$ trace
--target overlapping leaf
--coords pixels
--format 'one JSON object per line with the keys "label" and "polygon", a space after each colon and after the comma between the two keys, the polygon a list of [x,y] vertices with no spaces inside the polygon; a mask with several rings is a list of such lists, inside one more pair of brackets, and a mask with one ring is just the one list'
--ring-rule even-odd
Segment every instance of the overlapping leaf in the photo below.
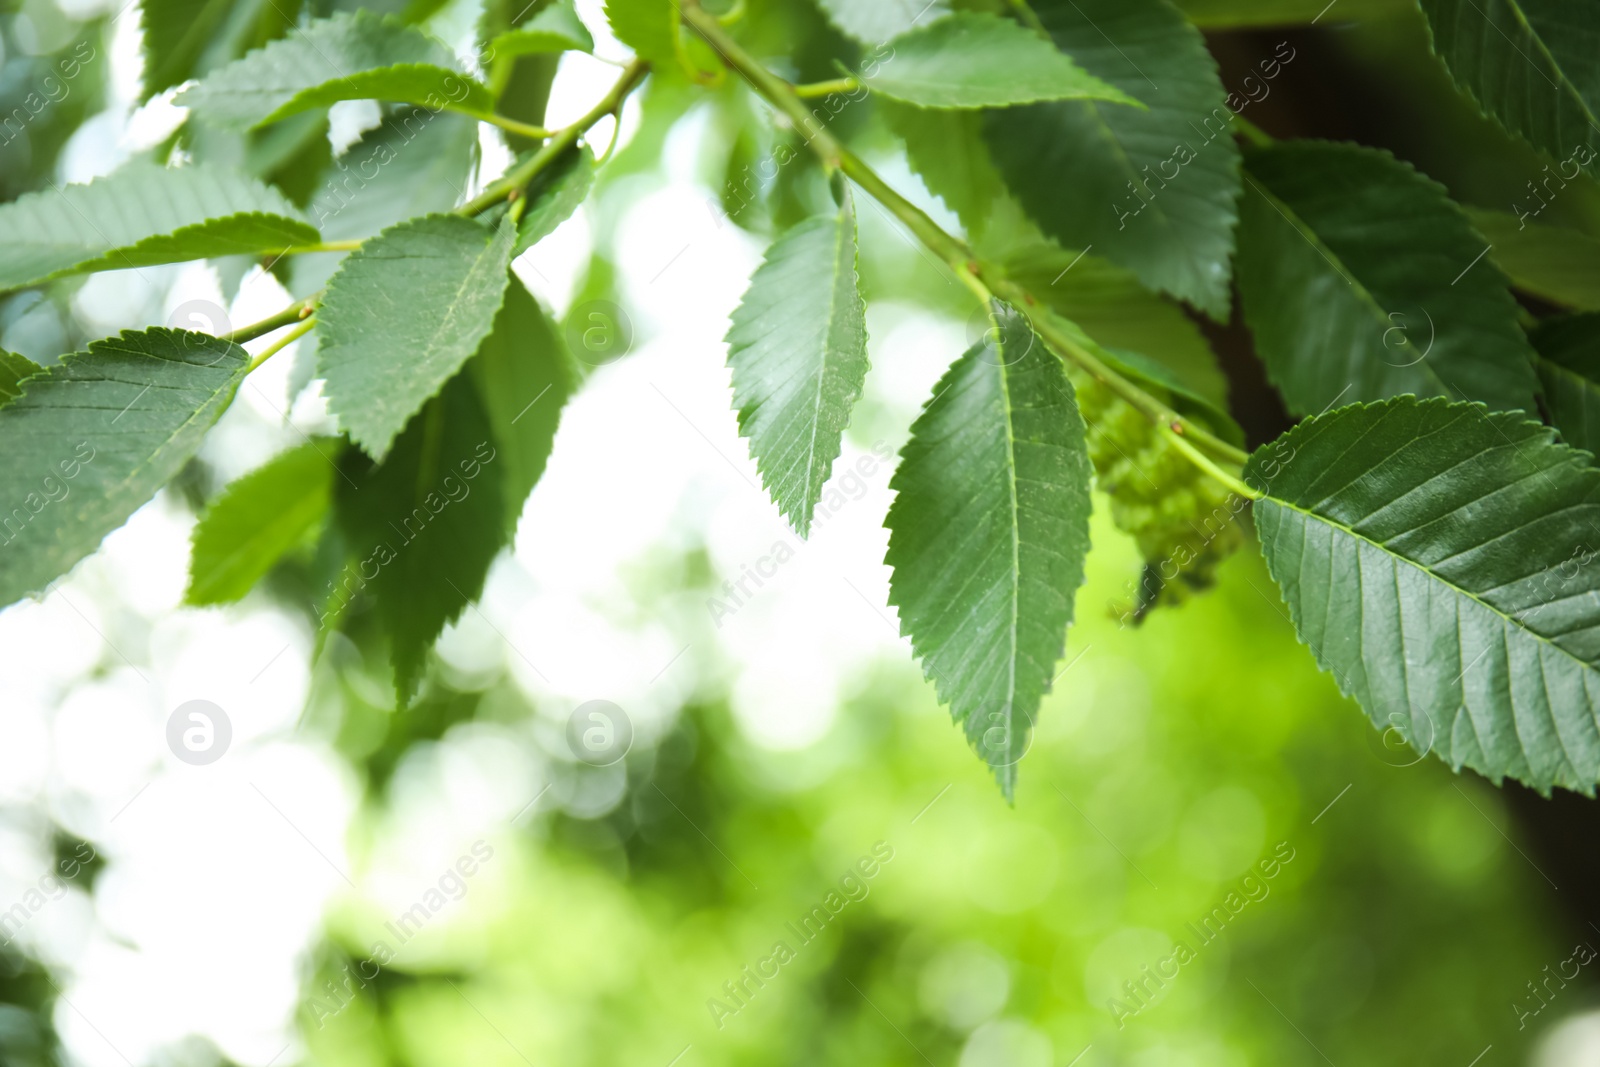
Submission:
{"label": "overlapping leaf", "polygon": [[1600,311],[1600,240],[1572,230],[1523,220],[1512,214],[1467,207],[1466,211],[1474,227],[1491,245],[1490,257],[1509,278],[1515,288],[1550,302],[1583,311]]}
{"label": "overlapping leaf", "polygon": [[231,5],[228,0],[142,0],[140,7],[140,33],[144,62],[141,97],[146,99],[187,80],[195,74],[197,66],[216,32],[225,23]]}
{"label": "overlapping leaf", "polygon": [[593,38],[579,17],[571,0],[557,0],[538,11],[517,27],[499,34],[492,38],[489,45],[489,54],[496,60],[507,57],[574,50],[592,53],[594,46]]}
{"label": "overlapping leaf", "polygon": [[318,316],[320,323],[319,369],[331,407],[352,440],[380,461],[409,419],[462,367],[489,333],[504,296],[515,231],[508,221],[493,231],[459,216],[434,215],[413,219],[384,231],[350,255],[330,282]]}
{"label": "overlapping leaf", "polygon": [[319,20],[218,70],[176,97],[176,102],[221,125],[249,127],[273,122],[303,111],[353,99],[380,99],[483,114],[493,111],[493,98],[485,86],[458,70],[449,49],[417,29],[363,10]]}
{"label": "overlapping leaf", "polygon": [[1406,393],[1483,401],[1495,409],[1536,411],[1537,378],[1505,279],[1485,258],[1486,244],[1441,187],[1385,152],[1345,144],[1295,141],[1249,155],[1237,271],[1246,320],[1271,377],[1294,412],[1315,413],[1334,403],[1380,399]]}
{"label": "overlapping leaf", "polygon": [[40,366],[23,356],[0,350],[0,407],[21,394],[20,384],[22,380],[40,372]]}
{"label": "overlapping leaf", "polygon": [[605,0],[604,11],[616,37],[634,50],[639,57],[668,67],[676,62],[681,14],[673,0]]}
{"label": "overlapping leaf", "polygon": [[241,347],[205,334],[155,328],[92,342],[87,352],[74,354],[22,384],[22,394],[0,410],[0,544],[0,603],[7,604],[40,590],[87,555],[180,471],[232,398],[249,361]]}
{"label": "overlapping leaf", "polygon": [[1239,187],[1239,159],[1216,67],[1200,35],[1167,0],[1043,0],[1032,5],[1059,48],[1090,73],[1149,105],[1146,110],[1094,101],[1062,101],[994,111],[987,115],[986,132],[996,164],[1022,205],[1046,233],[1068,247],[1089,249],[1133,271],[1146,286],[1184,299],[1217,319],[1226,316],[1229,304],[1229,278]]}
{"label": "overlapping leaf", "polygon": [[241,600],[284,554],[305,541],[328,513],[339,444],[332,440],[311,440],[285,451],[232,484],[209,508],[193,531],[189,586],[185,598],[190,605],[215,605]]}
{"label": "overlapping leaf", "polygon": [[1043,694],[1049,690],[1062,651],[1089,545],[1090,469],[1083,422],[1061,363],[1034,335],[1024,319],[1000,306],[994,331],[954,362],[915,424],[890,487],[898,493],[886,519],[891,537],[886,561],[893,569],[889,596],[928,675],[1009,799]]}
{"label": "overlapping leaf", "polygon": [[997,200],[1007,194],[1002,180],[991,159],[983,133],[984,116],[972,111],[927,109],[885,101],[879,106],[891,129],[903,140],[908,162],[927,187],[955,213],[970,236],[979,236],[988,222]]}
{"label": "overlapping leaf", "polygon": [[1336,410],[1309,420],[1251,459],[1246,479],[1266,487],[1267,497],[1255,504],[1255,519],[1269,568],[1281,588],[1300,636],[1381,729],[1396,728],[1419,750],[1435,752],[1454,767],[1468,766],[1498,781],[1507,775],[1544,791],[1555,785],[1591,793],[1600,773],[1600,473],[1583,454],[1555,442],[1553,432],[1514,413],[1489,413],[1481,405],[1406,397]]}
{"label": "overlapping leaf", "polygon": [[168,169],[137,160],[94,182],[31,193],[0,207],[0,245],[6,249],[0,260],[0,292],[78,272],[136,267],[243,253],[275,252],[318,241],[320,235],[279,192],[231,169],[201,165]]}
{"label": "overlapping leaf", "polygon": [[1537,368],[1550,421],[1559,431],[1563,440],[1594,455],[1600,455],[1600,314],[1589,313],[1546,321],[1532,334],[1531,341],[1538,355]]}
{"label": "overlapping leaf", "polygon": [[1047,100],[1090,99],[1143,108],[1137,99],[1082,69],[1049,42],[1014,21],[987,14],[960,12],[921,26],[893,39],[888,58],[862,69],[861,81],[874,91],[907,103],[927,108],[966,109],[1001,107]]}
{"label": "overlapping leaf", "polygon": [[740,433],[748,438],[765,486],[782,512],[803,537],[808,532],[813,511],[840,450],[842,434],[868,371],[864,309],[857,273],[856,221],[848,188],[840,186],[844,193],[837,211],[802,222],[774,242],[733,317],[727,340]]}
{"label": "overlapping leaf", "polygon": [[518,234],[513,255],[519,255],[551,233],[574,213],[587,197],[593,186],[595,178],[595,160],[592,152],[585,144],[568,152],[542,173],[528,191],[528,203],[518,224]]}
{"label": "overlapping leaf", "polygon": [[1507,131],[1518,136],[1555,159],[1571,163],[1573,177],[1580,168],[1595,174],[1600,134],[1596,117],[1600,112],[1600,13],[1584,0],[1420,0],[1430,29],[1432,48],[1444,62],[1456,84]]}

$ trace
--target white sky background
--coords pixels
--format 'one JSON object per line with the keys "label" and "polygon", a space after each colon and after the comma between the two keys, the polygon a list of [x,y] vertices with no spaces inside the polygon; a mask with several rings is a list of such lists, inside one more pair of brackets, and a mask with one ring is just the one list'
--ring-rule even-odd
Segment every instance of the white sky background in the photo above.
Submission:
{"label": "white sky background", "polygon": [[[382,916],[407,907],[475,840],[501,826],[544,786],[544,759],[526,737],[475,726],[415,753],[396,773],[389,823],[352,835],[358,792],[354,776],[325,741],[295,730],[309,687],[311,639],[302,622],[255,598],[236,608],[198,611],[181,607],[192,518],[163,494],[43,600],[0,611],[0,912],[22,901],[51,869],[45,834],[52,820],[91,842],[108,863],[91,900],[75,885],[36,911],[18,938],[52,967],[63,994],[55,1019],[71,1056],[94,1067],[208,1059],[187,1037],[201,1034],[243,1065],[294,1064],[300,1056],[292,1031],[307,949],[317,941],[325,908],[358,899]],[[632,357],[597,371],[566,411],[549,470],[529,503],[513,557],[497,565],[479,613],[470,610],[440,645],[450,668],[471,675],[503,668],[551,716],[598,697],[626,707],[641,735],[657,735],[706,671],[732,680],[736,717],[751,741],[774,749],[804,746],[829,728],[841,686],[868,661],[902,646],[886,604],[887,465],[717,632],[717,648],[689,648],[667,621],[640,619],[622,575],[658,545],[706,542],[719,576],[736,578],[781,542],[798,545],[762,490],[731,410],[722,334],[762,250],[747,233],[712,222],[707,190],[690,179],[697,137],[692,125],[668,145],[669,180],[630,209],[620,232],[621,285],[641,341]],[[136,7],[119,15],[112,56],[115,104],[83,127],[62,157],[60,180],[87,181],[167,134],[182,113],[159,100],[130,118],[139,72]],[[903,426],[962,343],[962,325],[886,306],[871,309],[871,394],[892,405]],[[302,401],[283,426],[290,349],[253,374],[203,452],[234,477],[328,423],[318,400]],[[209,268],[194,266],[102,274],[86,285],[73,311],[104,331],[163,318],[185,300],[222,298]],[[519,273],[546,302],[563,312],[591,243],[582,213],[518,262]],[[223,707],[234,729],[229,752],[212,766],[186,766],[166,749],[166,719],[179,704],[199,697]],[[563,63],[550,108],[555,125],[580,114],[616,77],[616,68],[575,55]],[[228,314],[235,325],[261,319],[290,300],[270,276],[248,277]],[[604,56],[622,56],[594,2],[578,4]],[[573,809],[604,810],[617,796],[562,797],[549,798]],[[371,836],[371,854],[349,855],[346,841]],[[862,454],[847,442],[843,465]],[[364,104],[341,116],[359,123]]]}

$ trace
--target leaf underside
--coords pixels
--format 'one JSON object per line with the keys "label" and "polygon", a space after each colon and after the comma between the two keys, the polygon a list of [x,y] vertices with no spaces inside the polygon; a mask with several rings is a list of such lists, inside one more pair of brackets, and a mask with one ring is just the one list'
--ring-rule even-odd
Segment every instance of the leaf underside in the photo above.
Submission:
{"label": "leaf underside", "polygon": [[897,494],[888,514],[890,597],[927,675],[1010,800],[1041,701],[1060,658],[1089,547],[1090,469],[1083,421],[1061,363],[1014,311],[998,308],[996,329],[952,364],[916,423],[890,486]]}
{"label": "leaf underside", "polygon": [[748,439],[763,482],[780,510],[802,536],[808,534],[815,505],[840,451],[842,434],[862,390],[868,366],[863,300],[857,274],[856,222],[848,190],[837,212],[804,221],[773,243],[734,315],[727,339],[740,434]]}
{"label": "leaf underside", "polygon": [[99,340],[23,383],[22,394],[0,410],[0,498],[8,509],[0,515],[0,603],[8,604],[39,591],[90,553],[180,471],[235,394],[249,360],[241,347],[205,334],[156,328]]}
{"label": "leaf underside", "polygon": [[1336,410],[1309,420],[1253,456],[1245,476],[1269,493],[1253,510],[1264,554],[1303,641],[1380,728],[1396,727],[1420,751],[1433,751],[1454,768],[1470,767],[1497,781],[1507,775],[1545,792],[1556,785],[1590,794],[1600,776],[1600,566],[1600,475],[1581,453],[1555,442],[1552,431],[1515,413],[1489,412],[1480,405],[1406,397]]}

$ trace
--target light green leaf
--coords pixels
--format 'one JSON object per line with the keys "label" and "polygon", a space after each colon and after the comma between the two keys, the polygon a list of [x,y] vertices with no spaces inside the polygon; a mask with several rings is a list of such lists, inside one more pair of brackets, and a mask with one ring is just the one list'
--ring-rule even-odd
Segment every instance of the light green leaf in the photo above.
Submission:
{"label": "light green leaf", "polygon": [[681,14],[674,0],[605,0],[604,11],[617,39],[632,48],[640,58],[665,67],[677,64],[679,30],[681,23]]}
{"label": "light green leaf", "polygon": [[1593,455],[1600,455],[1600,314],[1589,313],[1546,321],[1529,338],[1538,354],[1537,369],[1544,391],[1549,420],[1559,431],[1564,441]]}
{"label": "light green leaf", "polygon": [[1509,277],[1513,287],[1550,302],[1583,311],[1600,311],[1600,240],[1568,229],[1520,220],[1513,214],[1465,207],[1474,227],[1492,247],[1490,257]]}
{"label": "light green leaf", "polygon": [[828,20],[844,33],[867,45],[878,45],[918,27],[927,25],[951,12],[949,0],[816,0]]}
{"label": "light green leaf", "polygon": [[279,455],[231,484],[207,511],[193,531],[187,604],[198,606],[231,603],[242,599],[284,554],[307,540],[328,513],[339,445],[335,440],[308,441]]}
{"label": "light green leaf", "polygon": [[235,170],[203,165],[169,169],[138,160],[85,185],[71,185],[29,194],[0,207],[0,292],[84,271],[130,268],[243,253],[275,252],[320,240],[318,233],[280,193]]}
{"label": "light green leaf", "polygon": [[986,132],[995,162],[1014,194],[1043,231],[1066,247],[1086,248],[1134,272],[1147,287],[1173,295],[1222,320],[1230,309],[1229,279],[1239,187],[1239,158],[1216,66],[1199,34],[1167,0],[1041,0],[1033,5],[1058,47],[1090,73],[1148,104],[1147,110],[1090,101],[1062,101],[994,111],[986,115]]}
{"label": "light green leaf", "polygon": [[[399,222],[425,214],[445,212],[455,206],[477,162],[478,130],[475,120],[446,112],[435,114],[421,107],[397,109],[324,170],[307,211],[327,240],[366,239]],[[306,297],[322,289],[347,254],[343,253],[318,253],[293,256],[289,267],[290,287],[296,296]]]}
{"label": "light green leaf", "polygon": [[1585,168],[1593,175],[1599,137],[1596,116],[1600,111],[1600,12],[1586,0],[1420,0],[1430,29],[1432,49],[1443,61],[1456,85],[1505,129],[1563,163],[1562,176],[1569,179]]}
{"label": "light green leaf", "polygon": [[495,469],[501,481],[505,506],[505,537],[513,538],[525,501],[541,477],[547,463],[565,404],[578,387],[578,374],[563,340],[543,309],[518,279],[513,276],[493,329],[468,367],[479,391],[496,448]]}
{"label": "light green leaf", "polygon": [[1003,267],[1010,276],[1100,344],[1113,350],[1141,354],[1165,369],[1180,386],[1222,411],[1228,410],[1226,379],[1213,353],[1195,323],[1175,305],[1143,288],[1132,273],[1093,255],[1066,251],[1055,245],[1043,242],[1017,248],[1004,258]]}
{"label": "light green leaf", "polygon": [[396,101],[483,115],[493,110],[493,99],[487,87],[459,71],[449,49],[419,30],[364,10],[323,19],[253,52],[204,78],[200,83],[178,95],[175,102],[220,125],[249,127],[264,125],[306,110],[325,107],[342,100],[369,99]]}
{"label": "light green leaf", "polygon": [[73,354],[22,384],[22,395],[0,409],[0,507],[0,603],[8,604],[40,590],[90,553],[180,471],[231,400],[250,360],[241,347],[205,334],[154,328],[92,342],[87,352]]}
{"label": "light green leaf", "polygon": [[890,596],[927,674],[1010,800],[1043,694],[1050,689],[1089,549],[1090,469],[1083,422],[1061,363],[1012,310],[997,305],[997,328],[953,364],[915,424],[890,487],[898,493],[888,513]]}
{"label": "light green leaf", "polygon": [[1046,40],[1016,22],[988,14],[960,12],[919,27],[891,40],[889,57],[862,67],[861,81],[875,92],[921,107],[959,109],[1002,107],[1045,100],[1092,99],[1144,108],[1139,100],[1085,71]]}
{"label": "light green leaf", "polygon": [[26,357],[0,350],[0,406],[21,395],[20,381],[40,372],[42,368]]}
{"label": "light green leaf", "polygon": [[495,36],[489,43],[489,54],[495,59],[533,54],[560,52],[570,50],[592,52],[594,47],[592,36],[579,17],[571,0],[558,0],[536,13],[520,26]]}
{"label": "light green leaf", "polygon": [[1245,317],[1270,376],[1295,413],[1313,413],[1336,403],[1373,400],[1406,393],[1481,401],[1496,409],[1536,411],[1537,380],[1531,366],[1531,352],[1517,322],[1517,308],[1497,267],[1483,260],[1486,244],[1440,186],[1383,151],[1327,142],[1293,142],[1250,153],[1237,270]]}
{"label": "light green leaf", "polygon": [[1600,474],[1582,453],[1555,442],[1553,431],[1514,413],[1490,413],[1480,405],[1406,397],[1333,411],[1308,420],[1252,457],[1245,477],[1268,493],[1253,509],[1268,567],[1281,588],[1300,637],[1380,729],[1396,728],[1419,751],[1433,751],[1453,767],[1469,766],[1497,781],[1506,774],[1545,792],[1554,784],[1592,794],[1600,768],[1600,571],[1595,563],[1600,518]]}
{"label": "light green leaf", "polygon": [[519,255],[551,233],[574,213],[587,197],[593,186],[595,177],[595,162],[591,149],[584,144],[564,155],[539,176],[537,181],[528,191],[529,202],[518,226],[518,235],[513,255]]}
{"label": "light green leaf", "polygon": [[848,188],[844,187],[837,212],[803,221],[773,243],[733,316],[727,337],[736,411],[742,436],[747,437],[762,480],[780,510],[803,538],[809,531],[813,511],[840,450],[842,434],[861,392],[868,367],[863,301],[857,273],[856,221]]}
{"label": "light green leaf", "polygon": [[[370,595],[378,622],[389,638],[398,694],[403,705],[415,694],[428,652],[441,631],[480,595],[491,564],[506,540],[506,507],[497,452],[484,406],[468,374],[454,377],[406,426],[381,464],[375,465],[354,447],[346,452],[334,488],[335,518],[350,547],[351,559],[337,585]],[[335,604],[329,613],[338,615],[343,605]]]}
{"label": "light green leaf", "polygon": [[508,222],[493,232],[469,219],[448,215],[432,215],[406,221],[374,237],[351,255],[330,281],[320,311],[319,372],[324,379],[330,407],[354,442],[380,461],[408,420],[459,370],[491,330],[505,292],[515,231]]}

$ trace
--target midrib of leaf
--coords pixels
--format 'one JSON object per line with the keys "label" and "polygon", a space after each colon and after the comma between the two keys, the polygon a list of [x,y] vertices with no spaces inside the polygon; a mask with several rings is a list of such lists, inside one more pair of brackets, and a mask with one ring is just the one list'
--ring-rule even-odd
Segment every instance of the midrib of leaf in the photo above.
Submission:
{"label": "midrib of leaf", "polygon": [[[1549,50],[1542,36],[1532,26],[1519,0],[1504,0],[1507,7],[1540,53],[1560,78],[1560,83],[1551,82],[1552,86],[1565,93],[1576,102],[1589,126],[1600,133],[1595,114],[1574,84],[1569,79],[1562,65]],[[1549,81],[1549,76],[1529,59],[1536,72]],[[1521,55],[1521,49],[1508,37],[1507,42]],[[1492,28],[1496,29],[1489,17],[1485,13],[1484,22]],[[1467,0],[1477,9],[1476,0]]]}
{"label": "midrib of leaf", "polygon": [[[185,430],[198,421],[201,413],[208,410],[220,395],[221,391],[213,393],[171,433],[167,435],[161,446],[131,468],[117,488],[124,489],[133,481],[135,476],[153,463],[170,443]],[[117,340],[109,337],[103,344],[103,348],[124,355],[154,359],[171,363],[183,363],[150,353],[112,347]],[[159,389],[181,391],[176,386],[156,385],[146,385],[147,389]],[[230,393],[236,391],[242,376],[225,391]],[[140,384],[135,382],[123,382],[119,379],[101,379],[106,380],[117,380],[121,384],[132,386]]]}
{"label": "midrib of leaf", "polygon": [[[476,255],[472,266],[458,286],[445,317],[428,338],[425,355],[431,357],[441,349],[441,339],[450,335],[459,316],[465,294],[470,290],[484,285],[484,276],[495,273],[485,268],[485,263],[490,261],[490,253],[501,240],[509,237],[509,243],[515,243],[516,228],[503,218],[497,231]],[[496,306],[496,312],[505,299],[503,287],[501,299]]]}
{"label": "midrib of leaf", "polygon": [[1016,684],[1016,667],[1019,645],[1020,577],[1020,507],[1017,494],[1017,468],[1014,437],[1014,412],[1002,338],[995,346],[1002,365],[997,368],[1000,381],[1002,401],[1005,412],[1005,427],[1007,451],[1008,485],[1011,513],[1010,528],[1013,560],[1010,574],[1012,591],[1011,600],[1011,617],[1009,629],[1010,647],[1008,658],[1008,688],[1006,705],[1008,749],[1004,756],[1010,759],[1009,742],[1015,716]]}
{"label": "midrib of leaf", "polygon": [[[1134,168],[1125,148],[1103,112],[1103,105],[1092,99],[1083,101],[1091,108],[1095,120],[1112,150],[1131,180],[1136,182],[1140,176],[1139,171]],[[1163,208],[1157,210],[1156,215],[1169,233],[1176,233],[1176,226],[1170,215]],[[1153,197],[1149,202],[1140,201],[1147,207],[1154,205],[1157,198]]]}
{"label": "midrib of leaf", "polygon": [[[1358,302],[1367,308],[1376,324],[1386,329],[1391,321],[1375,296],[1349,269],[1341,257],[1322,240],[1311,227],[1304,222],[1292,208],[1257,182],[1247,177],[1248,184],[1283,216],[1286,222],[1322,255],[1338,276],[1345,280],[1357,297]],[[1439,385],[1442,395],[1450,399],[1461,399],[1460,394],[1439,376],[1427,359],[1422,359],[1404,369],[1425,368],[1426,375]]]}
{"label": "midrib of leaf", "polygon": [[[840,284],[845,266],[842,261],[844,257],[845,235],[849,226],[853,224],[853,217],[847,219],[845,210],[841,207],[835,226],[834,277],[823,336],[825,357],[823,367],[817,377],[817,386],[810,426],[806,470],[805,491],[809,497],[813,482],[815,462],[815,448],[820,432],[823,404],[824,387],[828,379],[828,372],[837,365],[836,350],[833,341],[834,327],[840,305],[849,295],[840,293]],[[848,268],[854,272],[854,262]]]}

